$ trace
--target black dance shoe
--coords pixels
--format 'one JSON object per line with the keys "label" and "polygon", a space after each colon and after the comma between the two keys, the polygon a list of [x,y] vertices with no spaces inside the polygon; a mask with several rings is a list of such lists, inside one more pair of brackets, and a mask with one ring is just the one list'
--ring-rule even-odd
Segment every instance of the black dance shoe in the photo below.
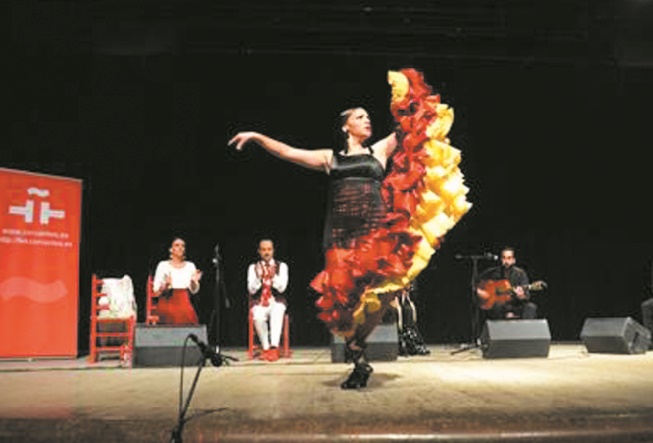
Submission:
{"label": "black dance shoe", "polygon": [[365,363],[356,364],[353,370],[349,376],[341,385],[341,389],[358,389],[366,387],[369,377],[373,371],[373,368],[369,364]]}

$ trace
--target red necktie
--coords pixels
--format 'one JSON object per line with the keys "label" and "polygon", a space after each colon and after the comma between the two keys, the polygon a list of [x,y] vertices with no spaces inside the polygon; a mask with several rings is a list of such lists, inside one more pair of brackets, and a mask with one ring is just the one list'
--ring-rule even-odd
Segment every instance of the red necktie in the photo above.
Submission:
{"label": "red necktie", "polygon": [[264,264],[263,275],[263,284],[261,298],[261,302],[262,306],[269,306],[269,302],[272,297],[271,286],[272,280],[271,282],[272,277],[270,274],[270,266],[267,262]]}

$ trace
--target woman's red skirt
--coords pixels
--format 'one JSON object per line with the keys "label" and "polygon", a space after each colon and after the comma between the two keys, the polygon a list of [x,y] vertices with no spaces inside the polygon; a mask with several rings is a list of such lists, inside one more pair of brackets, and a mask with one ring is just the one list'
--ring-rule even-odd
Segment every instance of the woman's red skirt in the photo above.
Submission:
{"label": "woman's red skirt", "polygon": [[190,325],[194,325],[198,324],[198,318],[190,300],[190,295],[188,289],[173,289],[170,296],[160,296],[158,300],[157,309],[157,313],[160,319],[159,324]]}

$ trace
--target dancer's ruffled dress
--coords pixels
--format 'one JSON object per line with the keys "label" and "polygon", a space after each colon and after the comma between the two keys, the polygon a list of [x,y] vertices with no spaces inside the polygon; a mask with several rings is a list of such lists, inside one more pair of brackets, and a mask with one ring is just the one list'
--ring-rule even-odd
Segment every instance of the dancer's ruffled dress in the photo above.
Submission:
{"label": "dancer's ruffled dress", "polygon": [[325,268],[310,284],[321,295],[316,303],[321,311],[319,316],[333,333],[350,338],[401,289],[407,286],[428,264],[444,236],[472,206],[465,197],[468,191],[459,167],[460,151],[450,145],[447,136],[453,122],[453,110],[439,100],[418,71],[411,69],[388,72],[392,95],[390,108],[396,122],[399,145],[394,153],[386,175],[378,161],[371,154],[350,156],[335,155],[330,175],[330,191],[325,238]]}

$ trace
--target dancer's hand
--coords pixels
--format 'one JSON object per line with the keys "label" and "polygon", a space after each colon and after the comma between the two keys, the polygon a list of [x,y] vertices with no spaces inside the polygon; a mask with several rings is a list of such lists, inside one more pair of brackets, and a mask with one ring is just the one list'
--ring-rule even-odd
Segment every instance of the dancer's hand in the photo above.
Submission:
{"label": "dancer's hand", "polygon": [[242,150],[243,146],[248,142],[252,140],[254,137],[258,135],[256,132],[240,132],[233,137],[228,143],[229,146],[235,144],[236,150]]}

